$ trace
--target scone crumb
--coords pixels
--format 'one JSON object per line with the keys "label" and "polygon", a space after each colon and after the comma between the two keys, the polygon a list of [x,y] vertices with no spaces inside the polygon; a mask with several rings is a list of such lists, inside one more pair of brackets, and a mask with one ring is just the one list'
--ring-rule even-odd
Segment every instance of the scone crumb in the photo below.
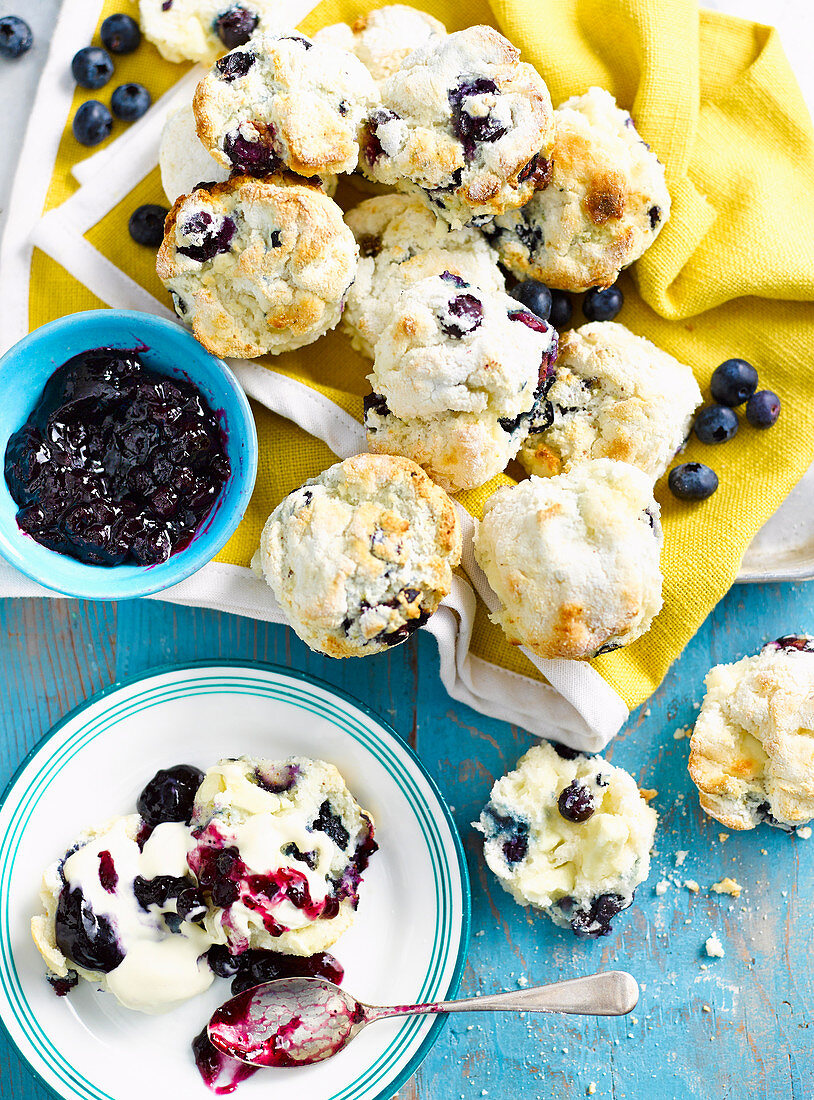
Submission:
{"label": "scone crumb", "polygon": [[520,975],[517,979],[516,983],[518,987],[523,988],[528,987],[528,978],[524,975]]}
{"label": "scone crumb", "polygon": [[708,957],[717,958],[721,958],[725,957],[725,952],[723,946],[717,933],[713,933],[705,942],[705,949]]}
{"label": "scone crumb", "polygon": [[703,1004],[702,1007],[702,1011],[705,1013],[711,1013],[711,1008],[712,1007],[707,1004]]}
{"label": "scone crumb", "polygon": [[698,882],[692,879],[684,880],[684,885],[687,889],[693,893],[698,893],[700,889]]}
{"label": "scone crumb", "polygon": [[655,887],[655,893],[659,896],[663,896],[666,892],[670,883],[665,879],[663,879],[657,883]]}
{"label": "scone crumb", "polygon": [[656,797],[658,793],[658,789],[650,789],[640,788],[640,795],[648,804]]}
{"label": "scone crumb", "polygon": [[797,829],[797,836],[803,839],[810,839],[812,835],[812,830],[810,826],[805,826]]}
{"label": "scone crumb", "polygon": [[590,1082],[586,1090],[586,1095],[590,1096],[595,1095],[596,1091],[597,1091],[597,1087],[595,1082]]}
{"label": "scone crumb", "polygon": [[730,877],[726,876],[718,882],[712,884],[710,889],[717,894],[727,894],[736,898],[740,897],[743,888],[737,881]]}
{"label": "scone crumb", "polygon": [[673,734],[673,740],[679,740],[691,737],[691,732],[688,728],[682,727],[675,730]]}
{"label": "scone crumb", "polygon": [[718,839],[721,844],[725,843],[729,838],[729,834],[721,831],[718,835]]}
{"label": "scone crumb", "polygon": [[768,853],[767,849],[763,848],[760,849],[760,854],[764,855],[768,855]]}
{"label": "scone crumb", "polygon": [[687,850],[678,850],[675,855],[675,863],[676,867],[681,867],[685,861],[689,853]]}

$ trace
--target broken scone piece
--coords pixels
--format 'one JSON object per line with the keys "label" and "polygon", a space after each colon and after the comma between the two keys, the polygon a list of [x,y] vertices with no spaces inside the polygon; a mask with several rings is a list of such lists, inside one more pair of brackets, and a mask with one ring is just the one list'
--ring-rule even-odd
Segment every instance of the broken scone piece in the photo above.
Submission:
{"label": "broken scone piece", "polygon": [[495,783],[476,828],[483,834],[485,859],[503,887],[520,904],[541,910],[555,923],[587,938],[610,934],[612,918],[632,904],[636,887],[648,877],[657,813],[646,803],[630,774],[598,757],[586,756],[565,747],[544,742],[528,750],[514,769]]}
{"label": "broken scone piece", "polygon": [[790,833],[814,818],[814,636],[788,634],[766,645],[756,656],[747,656],[732,664],[714,666],[706,676],[706,694],[692,734],[689,773],[699,791],[701,806],[707,813],[731,829],[746,830],[765,822]]}

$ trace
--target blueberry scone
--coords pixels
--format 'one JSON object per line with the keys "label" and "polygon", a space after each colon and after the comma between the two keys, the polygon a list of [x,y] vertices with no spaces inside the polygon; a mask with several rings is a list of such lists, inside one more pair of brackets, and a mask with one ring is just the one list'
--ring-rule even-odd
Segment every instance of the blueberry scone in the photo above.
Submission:
{"label": "blueberry scone", "polygon": [[504,293],[482,291],[448,271],[410,285],[396,302],[392,318],[376,344],[373,373],[368,376],[375,393],[367,399],[365,423],[369,450],[376,453],[402,454],[418,463],[449,492],[478,487],[502,470],[517,451],[527,424],[551,381],[557,348],[557,332]]}
{"label": "blueberry scone", "polygon": [[254,357],[267,353],[277,354],[309,344],[338,323],[344,297],[355,276],[358,250],[352,234],[343,221],[340,208],[319,187],[277,176],[262,180],[237,175],[226,182],[199,189],[177,200],[166,220],[164,237],[157,259],[157,274],[171,294],[177,315],[192,328],[197,340],[217,355]]}
{"label": "blueberry scone", "polygon": [[640,469],[608,459],[593,459],[550,478],[533,477],[514,486],[502,488],[488,499],[474,541],[475,556],[500,604],[490,618],[502,627],[511,644],[525,645],[542,658],[587,658],[627,645],[647,631],[662,604],[660,558],[663,541],[659,506],[652,496],[651,481]]}
{"label": "blueberry scone", "polygon": [[332,45],[353,53],[365,66],[376,81],[380,82],[397,72],[409,53],[444,36],[447,30],[442,23],[427,13],[403,4],[391,4],[359,16],[352,24],[340,23],[327,26],[312,36],[315,43]]}
{"label": "blueberry scone", "polygon": [[292,628],[310,648],[334,657],[366,656],[402,642],[432,615],[451,588],[453,568],[461,561],[461,534],[456,509],[448,496],[419,466],[405,458],[365,454],[337,463],[284,499],[267,520],[252,566],[269,583]]}
{"label": "blueberry scone", "polygon": [[729,828],[746,831],[764,822],[790,832],[814,818],[814,636],[788,635],[766,645],[756,656],[746,656],[733,664],[714,666],[706,676],[706,694],[692,734],[689,773],[699,792],[702,809]]}
{"label": "blueberry scone", "polygon": [[554,475],[570,464],[592,458],[604,457],[626,462],[643,470],[654,480],[660,478],[691,432],[693,412],[702,400],[692,369],[616,322],[596,322],[562,334],[556,374],[547,393],[545,408],[539,411],[517,457],[528,472],[542,476]]}
{"label": "blueberry scone", "polygon": [[285,25],[285,0],[146,0],[139,0],[139,19],[141,30],[167,60],[177,62],[186,60],[209,63],[223,53],[249,41],[251,37]]}
{"label": "blueberry scone", "polygon": [[263,175],[285,168],[303,176],[350,172],[357,166],[362,121],[378,98],[375,82],[361,62],[346,51],[327,45],[319,45],[295,32],[284,35],[266,35],[221,57],[198,85],[193,102],[198,134],[208,152],[223,165],[252,175]]}
{"label": "blueberry scone", "polygon": [[356,279],[349,292],[342,320],[354,348],[373,359],[375,343],[391,318],[397,301],[404,289],[422,279],[448,271],[485,291],[504,291],[505,283],[497,263],[497,254],[475,228],[452,229],[440,219],[417,197],[391,194],[365,200],[347,213],[346,220],[359,245],[360,255]]}
{"label": "blueberry scone", "polygon": [[549,179],[522,209],[506,211],[483,227],[499,251],[503,264],[520,279],[533,277],[552,287],[573,291],[612,285],[622,269],[640,257],[657,236],[671,212],[663,165],[637,133],[629,114],[617,107],[610,93],[593,87],[585,95],[566,100],[555,113],[556,136]]}
{"label": "blueberry scone", "polygon": [[225,943],[234,955],[249,950],[272,950],[286,954],[311,955],[332,945],[353,921],[359,901],[358,887],[371,855],[376,849],[371,818],[354,800],[337,768],[327,762],[294,756],[282,762],[245,758],[223,761],[208,770],[195,798],[191,827],[195,842],[188,861],[198,880],[209,909],[204,924],[216,942]]}
{"label": "blueberry scone", "polygon": [[550,171],[549,159],[554,138],[553,113],[547,87],[531,65],[519,61],[519,51],[498,32],[486,26],[475,26],[428,43],[406,56],[400,69],[380,85],[382,104],[371,111],[365,126],[360,167],[371,179],[421,194],[454,227],[525,205]]}
{"label": "blueberry scone", "polygon": [[513,770],[495,782],[488,803],[475,827],[484,835],[485,860],[505,890],[522,906],[530,905],[544,912],[554,923],[587,938],[610,934],[612,918],[632,904],[636,887],[647,879],[658,814],[645,801],[630,774],[599,757],[589,757],[545,742],[528,750]]}

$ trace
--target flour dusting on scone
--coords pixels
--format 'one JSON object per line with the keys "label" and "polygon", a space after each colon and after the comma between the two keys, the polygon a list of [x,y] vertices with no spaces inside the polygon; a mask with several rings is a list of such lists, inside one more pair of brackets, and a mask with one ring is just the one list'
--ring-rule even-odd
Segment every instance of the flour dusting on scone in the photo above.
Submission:
{"label": "flour dusting on scone", "polygon": [[340,208],[319,187],[277,176],[262,180],[237,175],[226,182],[199,189],[177,200],[167,219],[164,238],[157,259],[157,274],[171,294],[177,315],[192,328],[197,340],[217,355],[255,357],[266,353],[277,354],[309,344],[337,324],[347,291],[355,276],[358,250],[352,234],[343,221]]}
{"label": "flour dusting on scone", "polygon": [[167,60],[177,62],[185,60],[210,63],[223,53],[247,42],[255,35],[282,28],[287,24],[285,0],[162,0],[139,0],[139,24],[146,38],[153,43]]}
{"label": "flour dusting on scone", "polygon": [[637,133],[629,114],[617,107],[609,92],[592,87],[587,94],[567,100],[555,112],[556,139],[552,155],[550,178],[522,209],[508,211],[483,227],[499,251],[502,263],[520,279],[533,277],[552,287],[575,292],[612,285],[621,270],[640,257],[653,242],[670,214],[670,196],[666,186],[663,165]]}
{"label": "flour dusting on scone", "polygon": [[746,831],[764,822],[791,833],[814,817],[814,636],[788,635],[766,645],[757,655],[745,657],[732,664],[714,666],[706,676],[706,694],[692,734],[689,773],[699,792],[702,809],[729,828]]}
{"label": "flour dusting on scone", "polygon": [[405,288],[424,278],[447,271],[486,291],[504,291],[505,282],[497,263],[497,255],[478,230],[471,228],[453,230],[417,197],[393,194],[367,199],[346,213],[346,222],[354,234],[360,249],[357,277],[349,292],[342,323],[355,348],[372,359],[376,342],[392,316],[396,303]]}
{"label": "flour dusting on scone", "polygon": [[657,814],[643,798],[630,774],[598,757],[585,756],[564,747],[543,743],[528,750],[513,770],[494,783],[488,803],[475,826],[484,836],[485,859],[503,888],[521,905],[529,905],[545,913],[554,923],[584,937],[600,937],[611,933],[611,919],[632,904],[636,887],[648,878]]}
{"label": "flour dusting on scone", "polygon": [[263,175],[285,168],[305,177],[354,171],[357,163],[362,120],[379,98],[375,83],[363,64],[349,52],[329,45],[317,45],[303,35],[293,32],[282,35],[265,35],[219,59],[197,87],[193,102],[199,138],[212,156],[224,166],[253,175]]}
{"label": "flour dusting on scone", "polygon": [[350,51],[362,62],[377,82],[384,80],[399,70],[405,58],[414,50],[446,35],[446,29],[440,21],[427,13],[403,4],[391,4],[359,16],[352,24],[340,23],[328,26],[314,34],[313,39],[316,44],[328,44]]}
{"label": "flour dusting on scone", "polygon": [[252,566],[268,582],[294,631],[312,649],[334,657],[367,656],[403,642],[433,614],[452,587],[452,571],[461,559],[461,533],[455,505],[419,466],[405,458],[366,454],[336,464],[286,497],[267,520]]}
{"label": "flour dusting on scone", "polygon": [[402,454],[420,464],[448,491],[475,488],[500,472],[517,450],[526,425],[552,379],[557,347],[556,331],[503,292],[483,292],[450,272],[420,280],[406,289],[396,303],[392,318],[376,344],[373,373],[368,377],[375,393],[366,401],[366,425],[369,450],[378,453]]}
{"label": "flour dusting on scone", "polygon": [[662,605],[660,555],[663,542],[659,506],[652,496],[651,480],[640,469],[608,459],[596,459],[572,467],[552,478],[533,477],[514,486],[501,488],[488,499],[474,539],[475,556],[501,606],[490,617],[502,627],[511,644],[525,645],[542,658],[589,658],[631,643],[647,631]]}
{"label": "flour dusting on scone", "polygon": [[457,227],[525,204],[550,171],[549,159],[554,138],[553,113],[547,87],[531,65],[519,61],[519,51],[498,32],[486,26],[475,26],[429,43],[407,55],[400,69],[380,85],[382,104],[368,115],[359,168],[371,179],[421,194],[441,216]]}
{"label": "flour dusting on scone", "polygon": [[546,394],[546,413],[538,416],[517,457],[529,473],[547,477],[559,473],[567,465],[593,458],[605,457],[635,465],[657,481],[691,433],[693,412],[703,399],[691,368],[616,322],[595,322],[562,334],[555,376]]}

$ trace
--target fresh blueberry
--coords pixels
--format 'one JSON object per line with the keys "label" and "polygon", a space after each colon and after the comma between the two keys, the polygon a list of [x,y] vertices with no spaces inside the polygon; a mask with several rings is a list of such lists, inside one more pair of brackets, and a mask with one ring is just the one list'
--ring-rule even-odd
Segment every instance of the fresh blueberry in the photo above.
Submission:
{"label": "fresh blueberry", "polygon": [[159,770],[142,791],[137,801],[137,809],[142,819],[155,826],[163,822],[184,822],[188,824],[191,818],[194,798],[204,777],[203,773],[197,767],[182,764],[166,770]]}
{"label": "fresh blueberry", "polygon": [[74,56],[71,63],[71,69],[75,82],[83,88],[94,90],[100,89],[109,81],[113,74],[114,68],[113,62],[106,50],[96,47],[90,46],[79,50]]}
{"label": "fresh blueberry", "polygon": [[720,405],[712,405],[702,409],[695,419],[694,429],[697,437],[703,444],[718,444],[727,442],[732,439],[737,432],[739,426],[738,417],[729,407]]}
{"label": "fresh blueberry", "polygon": [[754,427],[763,429],[772,427],[779,417],[781,405],[779,397],[773,392],[768,390],[763,390],[753,394],[749,399],[745,409],[747,421]]}
{"label": "fresh blueberry", "polygon": [[5,16],[0,21],[0,56],[11,59],[19,57],[31,48],[33,41],[32,33],[27,23],[18,17],[14,16]]}
{"label": "fresh blueberry", "polygon": [[72,125],[73,133],[77,141],[86,146],[93,146],[100,143],[111,133],[113,125],[113,119],[109,109],[97,100],[89,100],[79,107],[74,117]]}
{"label": "fresh blueberry", "polygon": [[593,288],[586,293],[582,304],[583,314],[588,321],[612,321],[618,314],[622,308],[624,301],[622,292],[616,285],[606,288]]}
{"label": "fresh blueberry", "polygon": [[550,291],[551,299],[551,306],[550,313],[547,319],[555,329],[560,330],[567,326],[571,321],[573,310],[572,302],[568,294],[560,290],[553,289]]}
{"label": "fresh blueberry", "polygon": [[511,292],[514,297],[541,319],[545,321],[549,320],[552,307],[552,293],[546,285],[535,279],[528,279],[517,284]]}
{"label": "fresh blueberry", "polygon": [[130,122],[136,121],[144,115],[151,105],[151,95],[144,86],[138,83],[129,83],[118,86],[114,91],[111,98],[111,107],[114,114],[123,121]]}
{"label": "fresh blueberry", "polygon": [[258,17],[255,13],[248,11],[241,7],[236,6],[221,14],[215,21],[215,29],[218,36],[229,51],[248,42],[258,23]]}
{"label": "fresh blueberry", "polygon": [[128,227],[131,237],[137,243],[156,248],[162,243],[165,218],[169,212],[167,208],[153,204],[144,204],[134,211],[129,220]]}
{"label": "fresh blueberry", "polygon": [[595,812],[595,805],[591,791],[586,787],[582,785],[575,779],[566,787],[561,792],[558,799],[558,809],[560,814],[565,820],[575,823],[581,823],[588,820]]}
{"label": "fresh blueberry", "polygon": [[714,400],[721,405],[733,407],[743,404],[755,393],[758,382],[758,374],[755,368],[743,359],[733,358],[721,363],[712,374],[710,385],[711,393]]}
{"label": "fresh blueberry", "polygon": [[138,24],[131,16],[121,13],[116,13],[107,17],[103,22],[100,29],[101,40],[106,49],[115,54],[128,54],[134,52],[140,44],[141,36]]}
{"label": "fresh blueberry", "polygon": [[671,470],[668,479],[668,486],[673,495],[679,499],[693,501],[705,500],[715,492],[719,484],[717,476],[713,470],[707,466],[699,463],[684,463]]}

